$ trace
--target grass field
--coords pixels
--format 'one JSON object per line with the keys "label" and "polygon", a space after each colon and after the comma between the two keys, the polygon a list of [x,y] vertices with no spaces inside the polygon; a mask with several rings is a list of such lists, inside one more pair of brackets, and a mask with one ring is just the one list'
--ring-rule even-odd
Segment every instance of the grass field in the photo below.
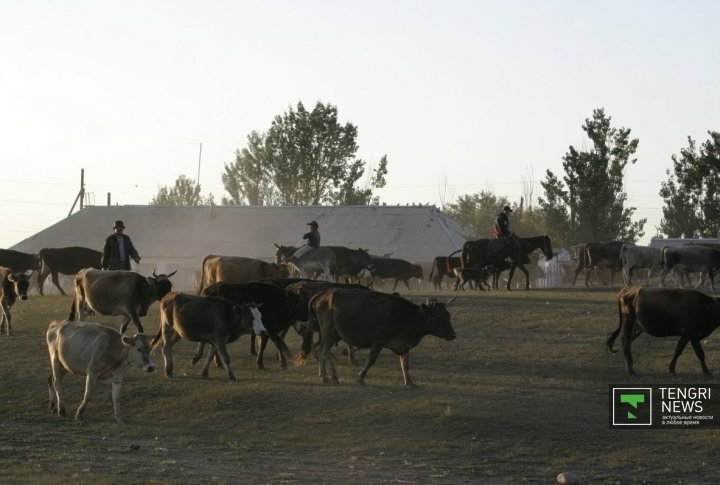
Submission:
{"label": "grass field", "polygon": [[[161,353],[152,354],[160,372],[145,375],[134,369],[128,372],[121,396],[126,425],[114,424],[108,385],[99,385],[87,409],[84,423],[71,418],[82,396],[84,378],[68,375],[64,381],[69,417],[48,415],[47,379],[49,364],[44,334],[50,320],[65,318],[71,305],[69,296],[34,297],[13,307],[15,337],[0,336],[0,483],[319,483],[552,483],[559,472],[574,471],[587,483],[720,483],[720,432],[716,430],[612,430],[608,428],[608,385],[613,384],[659,384],[718,383],[718,378],[705,378],[690,347],[679,359],[676,377],[665,374],[676,340],[641,336],[633,345],[637,377],[625,376],[622,355],[605,353],[605,337],[617,326],[616,290],[575,290],[463,292],[450,308],[458,338],[450,343],[429,336],[411,352],[411,373],[418,389],[404,390],[397,357],[386,349],[368,375],[365,388],[356,385],[353,378],[359,369],[339,362],[340,385],[322,385],[315,361],[283,371],[273,362],[274,347],[266,355],[266,371],[256,370],[246,336],[229,348],[238,382],[229,382],[223,369],[210,368],[210,378],[204,381],[189,361],[196,345],[181,341],[175,347],[175,378],[165,379]],[[716,332],[704,344],[711,372],[720,373],[720,345]],[[143,323],[150,333],[159,327],[157,303]],[[294,352],[300,348],[297,335],[288,335],[287,343]],[[120,318],[98,317],[98,321],[118,327]],[[428,295],[412,294],[407,297],[418,302]]]}

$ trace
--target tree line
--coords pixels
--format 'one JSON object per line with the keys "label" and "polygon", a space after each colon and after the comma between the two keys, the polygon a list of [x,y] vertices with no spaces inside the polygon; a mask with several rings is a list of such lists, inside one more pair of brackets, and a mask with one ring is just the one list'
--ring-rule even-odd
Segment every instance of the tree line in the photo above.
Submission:
{"label": "tree line", "polygon": [[[635,164],[639,139],[631,137],[631,129],[614,127],[604,109],[599,107],[581,126],[590,142],[587,148],[570,147],[563,157],[563,174],[547,170],[540,184],[544,192],[534,204],[531,187],[519,202],[487,191],[459,196],[456,201],[442,205],[443,211],[466,227],[471,237],[490,237],[492,222],[505,204],[513,207],[512,229],[519,235],[549,234],[553,241],[568,245],[594,241],[618,240],[635,242],[644,235],[645,218],[631,220],[637,208],[629,206],[624,186],[624,172],[628,163]],[[235,161],[225,164],[221,179],[227,195],[222,197],[223,205],[376,205],[380,202],[374,191],[385,186],[388,169],[387,156],[383,156],[374,168],[357,157],[357,127],[351,123],[340,123],[336,106],[318,102],[310,112],[299,101],[296,106],[275,117],[267,131],[249,133],[245,147],[235,152]],[[720,132],[708,131],[709,139],[699,145],[689,136],[687,146],[671,157],[674,166],[666,171],[668,179],[661,183],[660,195],[664,202],[660,230],[669,237],[716,237],[720,228]],[[202,205],[215,203],[212,194],[202,197],[200,184],[182,174],[172,187],[162,187],[150,203],[157,205]]]}

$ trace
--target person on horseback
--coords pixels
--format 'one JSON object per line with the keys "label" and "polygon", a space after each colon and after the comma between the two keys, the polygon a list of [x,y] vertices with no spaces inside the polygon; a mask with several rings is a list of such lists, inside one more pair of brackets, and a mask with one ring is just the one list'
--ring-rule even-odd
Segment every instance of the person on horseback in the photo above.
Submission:
{"label": "person on horseback", "polygon": [[498,215],[495,220],[493,228],[493,233],[494,237],[503,242],[503,249],[505,256],[505,261],[509,263],[513,263],[513,251],[516,244],[514,235],[510,230],[509,225],[510,227],[509,214],[513,211],[509,205],[505,205],[502,210]]}
{"label": "person on horseback", "polygon": [[318,229],[319,227],[317,222],[313,220],[309,223],[307,223],[311,230],[307,233],[302,236],[303,239],[308,240],[306,244],[296,250],[291,259],[299,260],[302,256],[312,249],[320,246],[321,237]]}

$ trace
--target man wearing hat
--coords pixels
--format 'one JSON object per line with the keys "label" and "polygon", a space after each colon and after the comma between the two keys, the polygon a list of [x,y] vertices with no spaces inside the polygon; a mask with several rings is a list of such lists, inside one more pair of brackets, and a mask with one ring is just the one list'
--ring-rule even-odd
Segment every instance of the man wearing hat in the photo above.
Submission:
{"label": "man wearing hat", "polygon": [[496,217],[493,229],[493,234],[496,239],[503,240],[503,246],[506,262],[511,263],[512,261],[512,253],[515,245],[513,240],[514,236],[509,227],[509,214],[513,211],[509,205],[505,205],[503,208],[501,213]]}
{"label": "man wearing hat", "polygon": [[107,237],[105,241],[101,263],[102,270],[131,270],[130,259],[134,260],[138,264],[141,259],[129,236],[123,234],[125,227],[122,220],[116,220],[113,226],[114,233]]}
{"label": "man wearing hat", "polygon": [[293,258],[300,259],[300,257],[309,251],[314,248],[319,248],[321,239],[318,229],[318,223],[314,220],[306,224],[306,225],[310,226],[310,231],[302,236],[303,239],[307,240],[307,243],[301,247],[293,254]]}

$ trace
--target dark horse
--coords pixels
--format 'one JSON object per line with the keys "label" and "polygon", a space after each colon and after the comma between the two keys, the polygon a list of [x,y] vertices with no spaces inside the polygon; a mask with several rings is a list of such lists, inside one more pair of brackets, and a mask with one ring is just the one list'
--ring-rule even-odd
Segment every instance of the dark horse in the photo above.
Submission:
{"label": "dark horse", "polygon": [[548,260],[552,259],[553,255],[550,238],[545,235],[526,238],[515,238],[517,243],[513,245],[512,256],[513,262],[508,264],[505,260],[505,255],[502,250],[502,245],[498,240],[490,239],[480,239],[465,242],[462,250],[461,263],[463,267],[470,267],[481,268],[487,265],[492,265],[495,269],[493,276],[493,288],[498,290],[498,281],[500,273],[506,269],[510,270],[506,287],[508,291],[516,268],[523,272],[526,278],[525,290],[529,290],[529,273],[524,265],[529,263],[528,255],[539,248]]}

